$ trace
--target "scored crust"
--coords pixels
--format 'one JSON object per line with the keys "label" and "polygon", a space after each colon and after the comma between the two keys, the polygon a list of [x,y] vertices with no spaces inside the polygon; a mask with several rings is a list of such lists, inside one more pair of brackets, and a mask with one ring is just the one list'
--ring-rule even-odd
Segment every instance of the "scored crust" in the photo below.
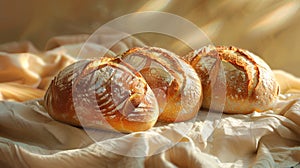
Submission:
{"label": "scored crust", "polygon": [[192,67],[182,60],[175,54],[162,48],[154,47],[136,47],[129,50],[122,54],[121,58],[127,63],[131,65],[141,73],[157,98],[160,110],[159,121],[168,122],[175,122],[189,120],[196,116],[200,108],[202,101],[202,89],[200,80]]}
{"label": "scored crust", "polygon": [[[261,112],[271,108],[278,98],[279,90],[279,86],[269,66],[260,58],[254,54],[246,50],[230,46],[229,47],[223,46],[209,46],[193,51],[182,57],[186,61],[193,66],[199,76],[200,77],[203,89],[203,100],[202,107],[213,110],[219,110],[223,109],[225,113],[249,113],[255,111]],[[223,105],[223,107],[218,106]]]}
{"label": "scored crust", "polygon": [[123,132],[130,132],[143,131],[152,127],[155,123],[159,115],[158,106],[154,94],[141,75],[131,67],[117,58],[102,58],[98,60],[81,60],[67,67],[57,75],[51,83],[44,97],[45,102],[45,106],[50,116],[59,121],[77,126],[92,128],[98,128]]}

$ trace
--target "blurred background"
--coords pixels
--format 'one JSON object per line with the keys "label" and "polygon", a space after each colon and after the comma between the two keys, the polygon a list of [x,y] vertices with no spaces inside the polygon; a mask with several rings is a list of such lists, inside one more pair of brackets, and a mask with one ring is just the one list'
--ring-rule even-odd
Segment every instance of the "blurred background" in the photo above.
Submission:
{"label": "blurred background", "polygon": [[[232,45],[249,50],[263,58],[270,66],[273,69],[282,69],[300,77],[299,65],[300,67],[300,58],[298,54],[300,50],[300,1],[285,0],[224,0],[220,1],[214,0],[191,0],[187,1],[175,0],[155,0],[149,1],[141,0],[137,1],[123,0],[85,0],[87,1],[78,0],[0,0],[0,44],[16,41],[31,41],[38,49],[43,50],[48,40],[53,37],[62,35],[91,34],[102,25],[120,16],[134,12],[149,11],[163,11],[178,15],[187,19],[195,24],[205,32],[214,45]],[[158,40],[159,35],[151,34],[139,35],[142,40],[151,45],[168,48],[174,44],[178,44],[175,39],[167,37],[163,38],[165,40]]]}

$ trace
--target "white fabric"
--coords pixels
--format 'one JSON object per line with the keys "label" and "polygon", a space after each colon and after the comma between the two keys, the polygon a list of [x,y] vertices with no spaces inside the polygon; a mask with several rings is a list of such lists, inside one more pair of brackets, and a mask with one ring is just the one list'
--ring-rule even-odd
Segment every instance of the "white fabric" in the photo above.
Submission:
{"label": "white fabric", "polygon": [[[97,130],[92,130],[93,136],[88,131],[53,120],[47,113],[42,105],[42,97],[51,79],[59,70],[75,61],[74,57],[82,45],[81,43],[68,43],[68,39],[76,38],[67,36],[55,39],[67,39],[63,44],[57,43],[53,40],[48,46],[55,46],[44,52],[38,52],[30,43],[22,44],[23,48],[22,52],[15,52],[18,44],[7,44],[1,52],[0,61],[0,99],[0,151],[0,167],[62,167],[67,168],[84,167],[196,167],[291,167],[300,163],[300,79],[278,69],[274,72],[281,86],[280,100],[272,110],[260,113],[254,112],[247,115],[220,115],[216,113],[200,111],[196,121],[191,121],[166,125],[159,123],[150,131],[128,134],[118,134]],[[137,41],[127,46],[122,44],[123,49],[142,44]],[[90,44],[90,52],[96,49],[98,44]],[[172,145],[164,150],[159,150],[168,145]],[[99,141],[95,143],[95,137],[99,137]],[[112,52],[117,53],[118,47]],[[148,138],[156,134],[155,138]],[[14,50],[10,47],[14,45]],[[23,47],[27,45],[32,47]]]}

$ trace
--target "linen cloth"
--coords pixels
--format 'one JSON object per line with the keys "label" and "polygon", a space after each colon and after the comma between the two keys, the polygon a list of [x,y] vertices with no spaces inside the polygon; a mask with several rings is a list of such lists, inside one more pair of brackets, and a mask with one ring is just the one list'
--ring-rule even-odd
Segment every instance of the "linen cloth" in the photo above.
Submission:
{"label": "linen cloth", "polygon": [[[0,163],[0,167],[42,167],[46,168],[59,167],[69,168],[82,167],[208,167],[285,167],[299,166],[300,156],[300,79],[286,72],[279,70],[273,71],[281,87],[280,99],[272,109],[261,113],[255,112],[245,115],[227,115],[200,110],[196,120],[170,124],[158,124],[149,131],[117,135],[113,133],[99,130],[93,130],[93,136],[87,130],[75,127],[53,120],[43,107],[43,96],[53,76],[66,66],[76,61],[78,55],[84,44],[88,53],[97,56],[103,47],[99,44],[108,37],[99,37],[100,41],[92,44],[83,43],[89,35],[78,35],[76,36],[65,36],[52,38],[47,44],[46,51],[39,51],[29,42],[19,42],[0,45]],[[134,46],[144,46],[142,42],[134,38],[130,38],[122,41],[111,49],[111,53],[116,55]],[[93,137],[101,138],[96,141]],[[151,138],[152,134],[158,136]]]}

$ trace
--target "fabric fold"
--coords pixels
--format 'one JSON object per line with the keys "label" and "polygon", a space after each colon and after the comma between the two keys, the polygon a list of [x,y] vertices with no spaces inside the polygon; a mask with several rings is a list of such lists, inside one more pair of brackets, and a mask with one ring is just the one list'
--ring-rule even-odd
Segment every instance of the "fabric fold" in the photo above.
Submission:
{"label": "fabric fold", "polygon": [[81,58],[95,58],[102,54],[108,56],[116,56],[121,52],[131,47],[145,45],[136,38],[126,38],[109,50],[102,43],[106,40],[113,39],[119,36],[112,32],[105,35],[100,35],[93,41],[87,41],[87,35],[55,37],[48,42],[46,51],[37,51],[31,43],[13,43],[0,46],[0,157],[0,167],[63,167],[67,168],[82,167],[145,167],[289,167],[297,165],[300,160],[300,79],[284,71],[278,70],[273,71],[281,87],[280,98],[272,109],[262,112],[255,112],[245,115],[240,114],[232,115],[210,112],[201,109],[195,119],[190,121],[169,124],[163,123],[158,123],[148,131],[125,134],[99,130],[75,127],[53,120],[43,106],[43,96],[53,77],[63,68]]}

